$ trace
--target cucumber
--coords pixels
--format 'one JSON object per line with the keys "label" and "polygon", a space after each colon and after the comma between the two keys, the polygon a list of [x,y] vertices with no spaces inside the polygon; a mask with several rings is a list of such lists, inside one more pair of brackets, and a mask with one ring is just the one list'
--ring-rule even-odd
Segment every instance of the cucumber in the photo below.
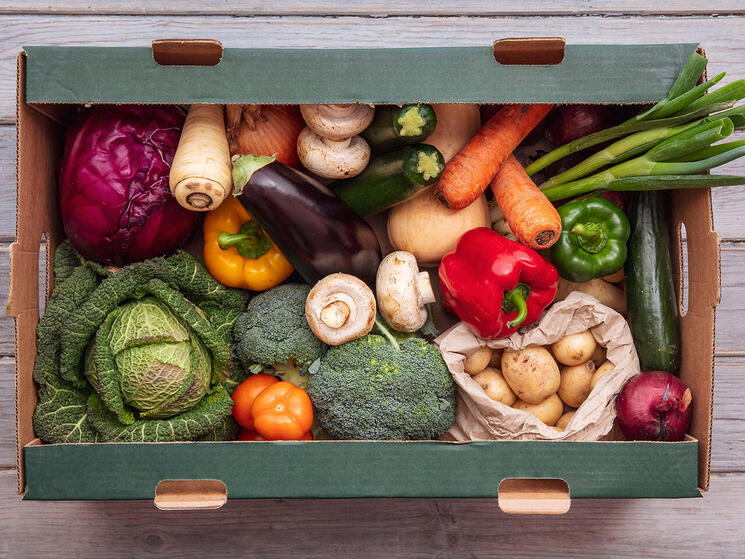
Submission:
{"label": "cucumber", "polygon": [[434,132],[437,121],[436,115],[432,106],[427,104],[408,104],[401,107],[385,106],[377,108],[372,122],[360,135],[366,140],[373,152],[380,153],[409,145],[420,143]]}
{"label": "cucumber", "polygon": [[401,203],[412,197],[422,189],[438,180],[445,166],[443,156],[435,147],[425,144],[418,144],[380,155],[371,161],[362,173],[353,178],[336,181],[330,185],[331,190],[360,216],[369,216]]}
{"label": "cucumber", "polygon": [[679,310],[672,271],[669,231],[665,211],[665,196],[663,192],[650,191],[637,193],[630,215],[631,233],[628,243],[628,254],[625,266],[625,284],[628,318],[642,371],[665,371],[676,375],[680,365],[681,342]]}

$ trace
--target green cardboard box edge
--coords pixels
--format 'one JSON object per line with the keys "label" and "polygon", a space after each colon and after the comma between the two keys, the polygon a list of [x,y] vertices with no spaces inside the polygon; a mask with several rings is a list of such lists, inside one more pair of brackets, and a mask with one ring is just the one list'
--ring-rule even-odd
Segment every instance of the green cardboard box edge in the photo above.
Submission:
{"label": "green cardboard box edge", "polygon": [[376,103],[433,102],[618,103],[655,102],[664,97],[697,44],[667,44],[663,45],[566,45],[564,61],[556,65],[503,65],[496,62],[491,47],[457,47],[388,49],[224,49],[222,59],[217,66],[162,66],[156,63],[150,48],[122,47],[24,47],[27,56],[26,101],[32,103],[261,103],[355,102]]}
{"label": "green cardboard box edge", "polygon": [[[568,482],[573,498],[699,497],[697,440],[679,443],[500,441],[460,443],[427,442],[175,443],[68,445],[31,445],[24,448],[27,499],[152,499],[158,482],[167,479],[220,479],[226,484],[229,498],[330,497],[495,497],[501,480],[508,477],[561,478]],[[667,45],[567,45],[565,61],[555,66],[501,66],[493,60],[491,47],[350,50],[226,49],[218,67],[160,66],[154,62],[150,48],[26,47],[26,103],[45,103],[340,102],[537,102],[644,103],[662,98],[697,44]],[[290,72],[302,68],[301,78]],[[261,79],[234,79],[259,75]]]}
{"label": "green cardboard box edge", "polygon": [[506,478],[558,478],[568,482],[571,498],[633,498],[660,497],[675,498],[700,496],[697,486],[697,443],[599,442],[491,441],[461,443],[421,442],[316,441],[302,442],[243,443],[239,442],[92,444],[30,446],[26,448],[27,499],[152,499],[159,481],[174,479],[218,479],[226,484],[228,498],[343,498],[366,497],[496,497],[500,482]]}

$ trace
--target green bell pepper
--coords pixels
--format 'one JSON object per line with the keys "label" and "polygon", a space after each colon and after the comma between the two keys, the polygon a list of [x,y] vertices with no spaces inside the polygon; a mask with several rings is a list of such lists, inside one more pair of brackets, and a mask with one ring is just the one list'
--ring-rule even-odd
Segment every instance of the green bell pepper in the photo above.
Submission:
{"label": "green bell pepper", "polygon": [[550,249],[550,258],[562,278],[575,282],[582,282],[612,274],[623,267],[627,254],[626,244],[630,234],[630,223],[623,211],[610,201],[595,196],[582,200],[576,200],[563,205],[557,209],[562,221],[562,232],[558,240]]}

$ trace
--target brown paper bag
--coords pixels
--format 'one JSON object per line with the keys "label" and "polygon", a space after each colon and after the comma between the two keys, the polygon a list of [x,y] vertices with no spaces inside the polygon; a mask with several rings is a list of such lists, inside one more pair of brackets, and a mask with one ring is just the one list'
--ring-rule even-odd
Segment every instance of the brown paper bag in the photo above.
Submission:
{"label": "brown paper bag", "polygon": [[[443,438],[457,441],[480,440],[550,440],[595,441],[611,430],[615,416],[615,397],[626,382],[641,371],[628,323],[622,316],[590,296],[579,292],[573,292],[563,301],[554,304],[536,323],[518,331],[508,338],[493,340],[484,340],[476,337],[462,321],[446,331],[435,340],[458,387],[458,408],[455,423]],[[489,398],[479,384],[464,371],[465,356],[482,345],[494,348],[521,349],[531,345],[547,346],[567,335],[578,333],[589,328],[598,343],[606,348],[608,360],[615,365],[614,370],[601,377],[587,400],[580,406],[564,432],[556,431],[525,411],[517,410]]]}

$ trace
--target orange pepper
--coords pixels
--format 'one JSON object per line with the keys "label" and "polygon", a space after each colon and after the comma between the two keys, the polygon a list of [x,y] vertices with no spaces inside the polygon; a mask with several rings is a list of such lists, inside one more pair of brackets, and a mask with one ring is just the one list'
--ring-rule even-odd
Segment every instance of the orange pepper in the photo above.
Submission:
{"label": "orange pepper", "polygon": [[[235,243],[236,236],[246,224],[252,221],[252,217],[235,197],[229,195],[219,207],[206,215],[203,228],[204,234],[204,262],[210,274],[222,284],[230,287],[241,288],[257,291],[263,291],[279,285],[293,273],[293,267],[274,243],[260,229],[249,234],[255,242],[254,249],[259,256],[252,258],[247,257],[238,252],[244,248],[239,245],[223,249],[217,238],[223,233]],[[267,251],[261,254],[262,249]]]}
{"label": "orange pepper", "polygon": [[282,381],[271,385],[266,388],[256,396],[252,406],[252,413],[255,432],[269,440],[300,440],[310,429],[313,422],[313,410],[311,400],[305,391],[286,381]]}

